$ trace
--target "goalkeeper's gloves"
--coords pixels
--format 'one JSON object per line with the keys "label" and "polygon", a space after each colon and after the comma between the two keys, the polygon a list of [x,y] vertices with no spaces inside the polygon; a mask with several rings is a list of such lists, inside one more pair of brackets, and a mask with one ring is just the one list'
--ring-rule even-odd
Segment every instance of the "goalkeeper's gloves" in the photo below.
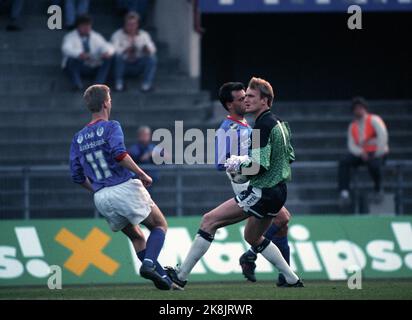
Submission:
{"label": "goalkeeper's gloves", "polygon": [[251,161],[248,155],[239,156],[235,155],[232,155],[231,157],[227,159],[224,165],[228,173],[241,173],[241,167],[243,164],[247,164]]}

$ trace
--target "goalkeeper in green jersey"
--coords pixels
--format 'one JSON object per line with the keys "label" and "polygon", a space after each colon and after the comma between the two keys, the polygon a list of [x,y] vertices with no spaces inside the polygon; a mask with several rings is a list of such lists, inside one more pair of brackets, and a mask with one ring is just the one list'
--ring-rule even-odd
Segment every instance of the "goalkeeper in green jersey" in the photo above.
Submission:
{"label": "goalkeeper in green jersey", "polygon": [[247,219],[244,234],[245,239],[252,247],[253,252],[260,253],[284,275],[286,282],[281,286],[288,287],[303,287],[303,283],[290,267],[275,244],[263,236],[265,232],[271,224],[273,218],[285,204],[287,195],[286,183],[291,177],[290,163],[294,160],[294,152],[290,142],[290,130],[288,124],[278,119],[270,110],[274,96],[272,87],[267,81],[257,78],[251,78],[246,93],[245,100],[246,112],[252,114],[255,119],[255,124],[252,134],[252,142],[250,156],[237,156],[233,155],[226,161],[225,166],[228,173],[234,175],[243,174],[250,180],[249,187],[234,198],[228,200],[204,215],[201,222],[200,228],[182,265],[177,268],[167,268],[167,272],[173,282],[182,287],[186,285],[188,277],[192,269],[209,248],[218,229]]}

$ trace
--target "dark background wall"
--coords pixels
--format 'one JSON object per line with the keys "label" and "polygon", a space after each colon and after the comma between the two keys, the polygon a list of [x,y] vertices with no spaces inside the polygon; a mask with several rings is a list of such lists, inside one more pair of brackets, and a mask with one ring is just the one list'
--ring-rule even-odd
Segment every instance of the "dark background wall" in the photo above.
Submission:
{"label": "dark background wall", "polygon": [[210,90],[214,98],[219,86],[226,81],[242,81],[247,83],[252,75],[263,77],[271,82],[279,100],[311,100],[348,99],[354,95],[360,94],[370,99],[401,99],[412,98],[412,13],[378,13],[364,12],[362,18],[363,30],[349,30],[346,23],[350,14],[332,13],[282,14],[211,14],[202,16],[202,24],[206,31],[202,38],[202,88]]}

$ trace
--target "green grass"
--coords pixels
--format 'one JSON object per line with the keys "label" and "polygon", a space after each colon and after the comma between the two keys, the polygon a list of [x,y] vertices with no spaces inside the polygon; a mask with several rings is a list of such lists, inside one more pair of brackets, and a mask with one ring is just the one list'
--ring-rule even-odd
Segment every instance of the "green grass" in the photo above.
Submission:
{"label": "green grass", "polygon": [[348,289],[346,282],[318,281],[305,281],[305,288],[276,288],[273,282],[259,282],[255,283],[239,282],[215,283],[190,283],[186,286],[185,291],[160,291],[148,284],[126,285],[88,286],[63,286],[63,290],[51,290],[47,288],[33,287],[0,288],[0,299],[106,299],[169,300],[180,300],[191,299],[195,300],[252,299],[264,300],[269,299],[279,300],[286,299],[330,299],[334,300],[351,299],[371,300],[376,299],[412,299],[412,279],[404,280],[363,280],[361,291]]}

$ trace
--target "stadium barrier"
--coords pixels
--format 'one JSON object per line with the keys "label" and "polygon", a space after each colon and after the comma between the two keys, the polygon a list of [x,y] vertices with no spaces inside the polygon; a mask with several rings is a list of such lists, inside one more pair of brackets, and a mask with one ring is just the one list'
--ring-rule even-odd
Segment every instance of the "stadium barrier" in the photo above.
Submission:
{"label": "stadium barrier", "polygon": [[[140,263],[137,259],[131,244],[123,234],[111,232],[104,219],[58,219],[54,220],[3,220],[0,224],[0,286],[19,286],[30,285],[47,286],[50,276],[57,276],[57,270],[61,268],[62,286],[76,284],[142,283],[146,281],[139,276]],[[291,251],[291,266],[304,279],[345,280],[357,270],[361,270],[362,279],[383,278],[412,278],[412,217],[352,216],[311,216],[293,218],[289,230],[289,236]],[[243,238],[243,223],[219,229],[210,249],[194,268],[190,277],[190,281],[244,281],[238,262],[239,257],[248,247]],[[168,218],[169,229],[159,260],[163,265],[177,265],[186,255],[199,225],[200,217]],[[275,280],[278,274],[268,262],[259,255],[256,272],[258,280]]]}
{"label": "stadium barrier", "polygon": [[[33,195],[31,184],[32,180],[39,177],[49,177],[51,180],[57,176],[69,178],[69,168],[65,165],[53,165],[39,166],[0,166],[0,219],[2,217],[1,212],[6,212],[11,210],[21,212],[19,218],[30,219],[32,209],[31,198]],[[156,169],[161,176],[168,175],[173,175],[175,184],[172,188],[167,187],[167,191],[171,193],[170,198],[174,198],[177,216],[183,216],[184,193],[183,176],[199,176],[210,175],[214,165],[167,165],[161,166],[141,165],[144,170]],[[386,162],[385,167],[390,168],[396,176],[396,182],[394,189],[396,202],[395,206],[397,215],[403,214],[405,205],[412,203],[411,199],[407,199],[404,195],[404,189],[411,184],[405,181],[405,171],[412,168],[412,160],[393,160]],[[337,162],[333,161],[313,161],[305,162],[301,161],[293,164],[293,169],[300,169],[317,170],[337,168]],[[9,206],[2,203],[1,199],[11,196],[16,196],[21,197],[18,206]],[[19,179],[18,187],[10,188],[8,181],[9,178]],[[73,188],[66,191],[69,197],[75,188],[73,184]],[[359,203],[355,203],[356,211],[359,214]],[[91,216],[98,217],[98,213],[91,211]],[[354,178],[355,195],[358,184]],[[354,200],[359,202],[358,196]],[[217,174],[214,169],[212,173]]]}

